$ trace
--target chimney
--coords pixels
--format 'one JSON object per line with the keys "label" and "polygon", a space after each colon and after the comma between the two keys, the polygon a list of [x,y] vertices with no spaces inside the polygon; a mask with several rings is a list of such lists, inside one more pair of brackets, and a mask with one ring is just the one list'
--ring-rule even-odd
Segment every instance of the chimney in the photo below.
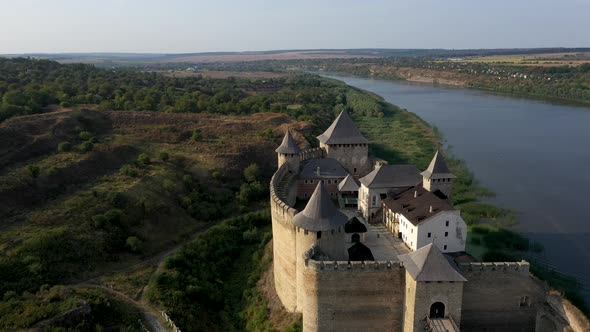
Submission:
{"label": "chimney", "polygon": [[418,194],[417,189],[414,193],[414,198],[417,198],[418,196]]}
{"label": "chimney", "polygon": [[433,206],[431,205],[429,209],[429,213],[433,213]]}
{"label": "chimney", "polygon": [[317,176],[320,176],[320,169],[319,165],[316,169],[316,172]]}

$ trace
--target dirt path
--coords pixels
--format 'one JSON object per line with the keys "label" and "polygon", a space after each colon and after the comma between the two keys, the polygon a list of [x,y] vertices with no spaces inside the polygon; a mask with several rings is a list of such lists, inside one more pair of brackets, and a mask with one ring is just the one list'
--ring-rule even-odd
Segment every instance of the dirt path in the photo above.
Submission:
{"label": "dirt path", "polygon": [[115,297],[136,308],[142,313],[144,320],[142,321],[144,325],[149,331],[154,332],[165,332],[172,331],[161,319],[161,314],[153,308],[147,304],[143,302],[139,302],[132,299],[125,295],[108,287],[102,285],[86,283],[84,284],[79,284],[72,287],[79,288],[99,288],[107,292]]}

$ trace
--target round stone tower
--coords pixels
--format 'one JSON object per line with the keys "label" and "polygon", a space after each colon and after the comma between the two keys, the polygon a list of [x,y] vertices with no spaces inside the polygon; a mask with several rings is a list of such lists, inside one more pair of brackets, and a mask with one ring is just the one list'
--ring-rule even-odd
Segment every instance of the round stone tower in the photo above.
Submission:
{"label": "round stone tower", "polygon": [[299,154],[301,150],[291,135],[289,130],[287,130],[280,146],[276,150],[278,157],[278,168],[280,168],[283,164],[287,164],[290,171],[297,171],[299,168],[300,159]]}
{"label": "round stone tower", "polygon": [[348,219],[345,215],[336,208],[325,188],[320,181],[303,211],[295,215],[292,222],[295,227],[296,268],[297,307],[300,311],[304,304],[304,298],[303,291],[306,286],[304,278],[305,258],[312,247],[317,251],[316,253],[330,260],[347,260],[344,226]]}

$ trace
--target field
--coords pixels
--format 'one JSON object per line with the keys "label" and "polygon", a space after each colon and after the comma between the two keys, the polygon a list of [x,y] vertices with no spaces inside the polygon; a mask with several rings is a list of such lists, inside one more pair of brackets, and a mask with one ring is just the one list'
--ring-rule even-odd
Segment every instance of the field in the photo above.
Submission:
{"label": "field", "polygon": [[309,50],[307,51],[280,51],[258,52],[239,52],[217,53],[173,54],[175,55],[154,55],[150,58],[143,56],[142,57],[106,56],[75,55],[59,57],[58,55],[52,55],[51,58],[63,64],[80,63],[102,65],[142,65],[180,63],[215,63],[238,62],[247,62],[269,60],[302,60],[325,59],[346,59],[357,58],[361,56],[365,58],[377,58],[381,56],[377,55],[365,54],[359,55],[356,53],[343,50],[339,51],[317,50]]}
{"label": "field", "polygon": [[172,77],[181,78],[188,77],[201,76],[209,78],[220,79],[224,79],[232,77],[238,78],[255,79],[269,79],[285,77],[290,75],[286,73],[276,72],[250,71],[209,71],[211,70],[193,71],[187,70],[185,71],[173,71],[163,72],[164,75]]}
{"label": "field", "polygon": [[549,67],[569,65],[570,66],[578,66],[583,64],[590,63],[590,52],[573,52],[571,53],[546,53],[522,55],[507,55],[489,56],[471,57],[463,59],[454,59],[453,61],[498,64],[533,66],[540,66]]}

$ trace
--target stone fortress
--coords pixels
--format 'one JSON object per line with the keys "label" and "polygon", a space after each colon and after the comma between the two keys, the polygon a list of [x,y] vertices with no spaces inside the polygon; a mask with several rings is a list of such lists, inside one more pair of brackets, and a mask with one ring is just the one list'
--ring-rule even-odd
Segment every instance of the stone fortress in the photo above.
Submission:
{"label": "stone fortress", "polygon": [[286,310],[303,314],[303,331],[584,331],[588,321],[574,309],[564,306],[559,296],[550,294],[547,286],[530,274],[526,261],[494,263],[478,262],[465,252],[467,229],[459,211],[453,207],[450,198],[454,176],[447,166],[441,154],[437,152],[427,170],[421,172],[413,165],[389,165],[382,161],[369,159],[368,151],[369,141],[362,135],[346,112],[342,112],[325,132],[317,138],[321,147],[301,150],[288,130],[276,151],[278,155],[278,169],[271,179],[270,188],[273,238],[274,278],[276,293]]}

